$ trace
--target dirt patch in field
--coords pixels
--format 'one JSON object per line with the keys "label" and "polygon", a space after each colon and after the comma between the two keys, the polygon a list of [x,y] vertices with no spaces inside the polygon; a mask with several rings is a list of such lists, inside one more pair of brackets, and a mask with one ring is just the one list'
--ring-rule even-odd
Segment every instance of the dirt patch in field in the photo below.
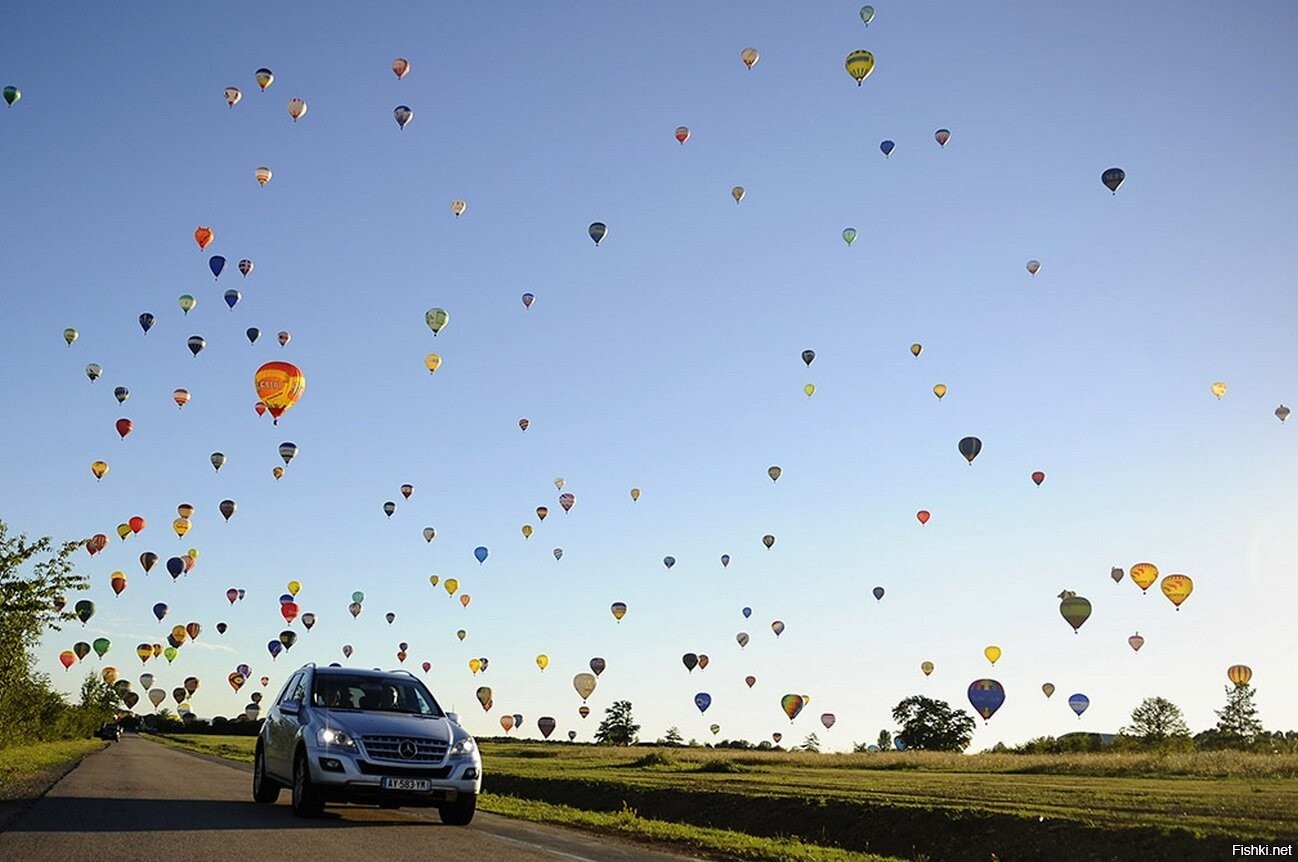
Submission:
{"label": "dirt patch in field", "polygon": [[640,817],[724,829],[765,837],[791,837],[823,846],[936,862],[978,862],[1067,859],[1071,862],[1107,862],[1130,859],[1145,862],[1215,860],[1230,857],[1232,843],[1275,843],[1249,840],[1245,836],[1199,839],[1186,830],[1141,828],[1102,829],[1071,821],[1017,817],[995,813],[868,805],[829,799],[793,799],[688,790],[642,790],[609,783],[489,775],[484,779],[484,791],[596,811],[620,811],[624,805],[636,810]]}

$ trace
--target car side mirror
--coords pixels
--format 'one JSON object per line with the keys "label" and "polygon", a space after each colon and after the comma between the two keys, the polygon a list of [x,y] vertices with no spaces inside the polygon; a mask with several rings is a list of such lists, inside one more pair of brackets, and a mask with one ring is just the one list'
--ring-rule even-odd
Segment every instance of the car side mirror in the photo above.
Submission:
{"label": "car side mirror", "polygon": [[458,726],[460,722],[458,714],[454,712],[447,712],[446,715],[449,721]]}
{"label": "car side mirror", "polygon": [[280,704],[279,709],[282,714],[291,715],[298,715],[301,707],[301,702],[296,700],[290,700]]}

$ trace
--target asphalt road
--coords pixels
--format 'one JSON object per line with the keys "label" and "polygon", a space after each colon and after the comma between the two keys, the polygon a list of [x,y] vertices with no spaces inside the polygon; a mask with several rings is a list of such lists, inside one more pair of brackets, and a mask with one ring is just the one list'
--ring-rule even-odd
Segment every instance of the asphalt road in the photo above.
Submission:
{"label": "asphalt road", "polygon": [[528,823],[479,812],[470,827],[441,826],[435,809],[384,809],[330,805],[322,818],[306,820],[293,817],[285,790],[276,806],[256,805],[251,798],[250,768],[194,755],[126,734],[121,741],[87,758],[0,833],[0,860],[79,862],[175,859],[184,862],[228,862],[261,858],[393,862],[417,860],[536,862],[614,860],[621,862],[681,862],[687,857],[556,827]]}

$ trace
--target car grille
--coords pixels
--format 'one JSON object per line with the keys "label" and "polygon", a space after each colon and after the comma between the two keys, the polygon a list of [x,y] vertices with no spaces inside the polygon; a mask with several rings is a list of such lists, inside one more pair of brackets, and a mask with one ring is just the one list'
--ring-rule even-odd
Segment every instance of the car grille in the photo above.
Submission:
{"label": "car grille", "polygon": [[359,771],[364,775],[369,775],[424,778],[437,780],[449,778],[454,767],[450,765],[435,768],[403,767],[359,760],[357,763]]}
{"label": "car grille", "polygon": [[[431,739],[394,736],[368,736],[361,736],[362,745],[370,759],[402,763],[424,763],[441,762],[445,757],[448,745],[443,741]],[[402,756],[403,743],[414,743],[414,756]]]}

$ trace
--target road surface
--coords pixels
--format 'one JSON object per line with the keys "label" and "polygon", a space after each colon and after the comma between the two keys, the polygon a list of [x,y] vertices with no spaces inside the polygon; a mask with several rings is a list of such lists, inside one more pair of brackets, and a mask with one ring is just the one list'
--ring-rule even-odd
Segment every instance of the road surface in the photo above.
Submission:
{"label": "road surface", "polygon": [[127,734],[122,740],[89,757],[0,833],[0,860],[76,862],[177,859],[186,862],[230,862],[234,860],[361,860],[369,862],[506,860],[510,862],[603,862],[681,862],[689,858],[616,839],[592,836],[561,828],[523,822],[479,812],[469,827],[441,826],[435,809],[384,809],[330,805],[322,818],[306,820],[293,817],[285,790],[276,806],[263,806],[252,803],[250,767],[197,756]]}

